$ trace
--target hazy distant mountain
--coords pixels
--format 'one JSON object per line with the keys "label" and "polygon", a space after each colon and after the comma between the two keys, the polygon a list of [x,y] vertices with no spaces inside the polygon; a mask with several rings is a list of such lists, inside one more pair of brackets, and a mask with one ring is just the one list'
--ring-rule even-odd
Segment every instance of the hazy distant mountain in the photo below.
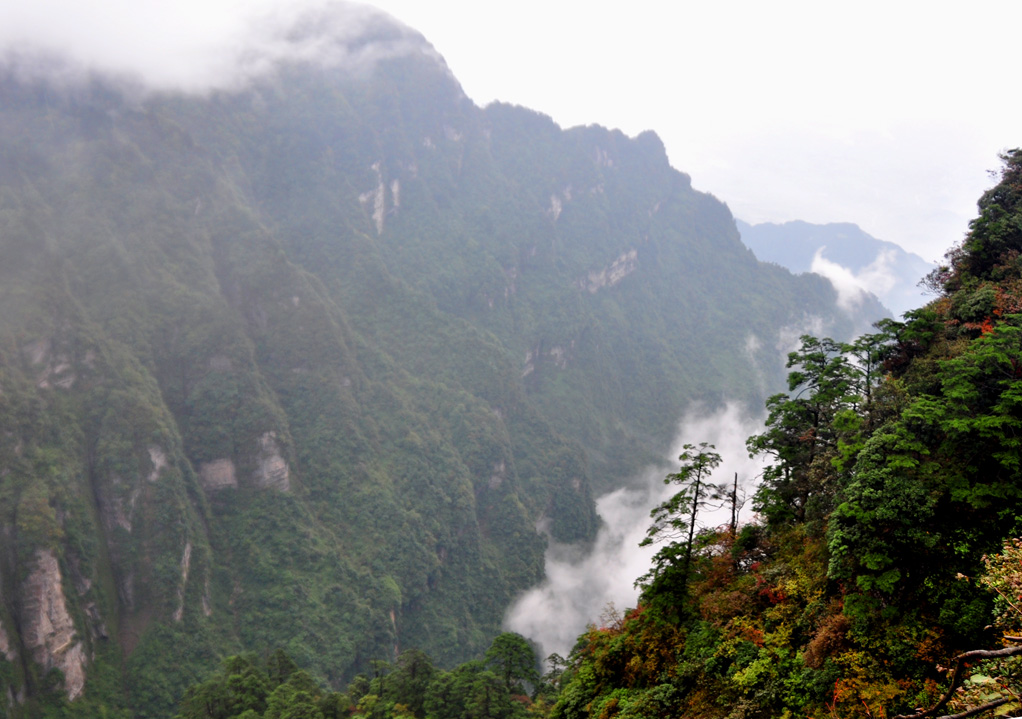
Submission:
{"label": "hazy distant mountain", "polygon": [[784,354],[805,330],[847,337],[881,312],[876,302],[845,312],[829,282],[758,262],[740,240],[728,209],[672,167],[653,132],[633,138],[596,126],[563,130],[543,115],[515,106],[475,107],[425,40],[383,26],[329,56],[360,64],[284,62],[248,85],[203,95],[142,95],[101,77],[62,87],[11,69],[0,77],[0,696],[57,706],[69,698],[80,716],[167,716],[182,689],[228,653],[284,646],[302,665],[335,682],[407,647],[421,647],[446,664],[476,655],[489,644],[511,599],[543,576],[544,528],[561,541],[584,541],[595,534],[594,488],[611,487],[666,449],[685,406],[726,396],[755,403],[780,384]]}
{"label": "hazy distant mountain", "polygon": [[896,315],[921,306],[926,300],[918,283],[935,266],[916,254],[907,252],[895,243],[876,239],[852,223],[836,223],[817,225],[799,221],[777,224],[768,223],[753,225],[738,220],[737,225],[743,241],[761,261],[776,263],[795,272],[815,272],[829,277],[848,302],[856,301],[855,288],[861,288],[873,293]]}

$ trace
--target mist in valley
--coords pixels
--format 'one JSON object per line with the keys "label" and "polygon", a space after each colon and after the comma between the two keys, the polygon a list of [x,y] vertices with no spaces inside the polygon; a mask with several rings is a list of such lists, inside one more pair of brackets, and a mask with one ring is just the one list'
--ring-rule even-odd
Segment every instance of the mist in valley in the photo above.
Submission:
{"label": "mist in valley", "polygon": [[[586,626],[635,606],[639,595],[634,581],[647,572],[658,546],[639,547],[650,524],[650,510],[679,490],[677,485],[664,483],[664,477],[678,469],[677,459],[685,444],[711,443],[724,460],[710,478],[711,483],[731,485],[737,472],[739,483],[739,500],[743,492],[746,499],[739,522],[752,520],[751,495],[764,463],[762,458],[749,458],[745,443],[747,437],[762,431],[764,417],[737,403],[729,402],[718,408],[694,406],[683,417],[665,465],[649,467],[629,485],[601,496],[596,503],[603,524],[592,546],[564,545],[551,540],[546,555],[546,579],[518,598],[506,614],[505,627],[537,642],[544,657],[554,652],[566,656]],[[698,523],[701,528],[717,527],[730,522],[730,506],[700,515]]]}

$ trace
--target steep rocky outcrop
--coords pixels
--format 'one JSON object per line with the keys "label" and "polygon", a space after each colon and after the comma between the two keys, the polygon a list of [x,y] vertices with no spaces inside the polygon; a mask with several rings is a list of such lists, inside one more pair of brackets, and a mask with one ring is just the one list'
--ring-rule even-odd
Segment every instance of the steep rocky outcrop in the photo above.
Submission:
{"label": "steep rocky outcrop", "polygon": [[233,460],[226,458],[222,458],[213,461],[202,463],[199,468],[199,473],[203,487],[208,491],[215,491],[226,488],[236,488],[238,485],[235,466]]}
{"label": "steep rocky outcrop", "polygon": [[275,432],[270,431],[260,435],[258,442],[257,467],[254,474],[254,479],[257,486],[280,491],[288,491],[290,487],[290,470],[282,455]]}
{"label": "steep rocky outcrop", "polygon": [[[63,673],[63,687],[69,700],[75,700],[82,692],[85,684],[87,659],[84,646],[80,640],[64,596],[64,585],[57,558],[52,550],[36,550],[34,562],[20,592],[21,609],[20,620],[23,642],[35,662],[47,670],[55,668]],[[3,651],[6,656],[10,650]]]}

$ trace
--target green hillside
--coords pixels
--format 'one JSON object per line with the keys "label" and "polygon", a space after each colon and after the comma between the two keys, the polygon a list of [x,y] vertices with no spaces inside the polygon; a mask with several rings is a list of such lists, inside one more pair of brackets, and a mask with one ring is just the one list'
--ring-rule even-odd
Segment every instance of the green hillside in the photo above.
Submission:
{"label": "green hillside", "polygon": [[[653,570],[646,578],[639,608],[581,636],[561,676],[559,700],[549,715],[561,719],[592,717],[888,717],[907,719],[1017,716],[1020,706],[1022,639],[1022,478],[1020,474],[1022,414],[1022,150],[1008,151],[999,184],[982,197],[968,236],[927,279],[939,299],[851,345],[808,337],[790,359],[789,392],[771,397],[766,431],[749,439],[749,450],[766,455],[771,465],[753,501],[762,520],[741,528],[664,543]],[[669,517],[687,527],[696,494],[690,474]]]}
{"label": "green hillside", "polygon": [[311,64],[283,64],[242,88],[203,95],[150,94],[108,77],[67,84],[30,79],[14,64],[0,78],[0,697],[7,716],[169,716],[187,686],[236,652],[282,646],[299,666],[339,686],[375,659],[394,659],[404,648],[422,648],[446,667],[479,655],[490,645],[511,598],[543,576],[544,526],[558,541],[587,541],[599,526],[592,497],[661,455],[688,401],[758,400],[778,375],[784,338],[811,324],[843,336],[864,321],[841,314],[827,281],[760,265],[740,241],[728,209],[673,169],[653,132],[632,139],[597,126],[562,130],[541,114],[508,106],[475,107],[424,41],[418,50],[383,60],[361,73]]}

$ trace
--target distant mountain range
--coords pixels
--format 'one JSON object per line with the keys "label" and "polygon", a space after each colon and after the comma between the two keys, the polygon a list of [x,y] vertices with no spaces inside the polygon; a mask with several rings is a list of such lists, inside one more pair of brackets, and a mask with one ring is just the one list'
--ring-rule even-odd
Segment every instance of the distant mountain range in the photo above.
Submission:
{"label": "distant mountain range", "polygon": [[766,223],[753,225],[736,220],[743,241],[761,261],[776,263],[796,273],[815,272],[831,279],[846,305],[861,301],[861,289],[872,293],[896,315],[921,306],[927,300],[918,282],[934,268],[934,264],[892,242],[876,239],[852,223],[811,224],[803,221],[794,221],[781,224]]}

